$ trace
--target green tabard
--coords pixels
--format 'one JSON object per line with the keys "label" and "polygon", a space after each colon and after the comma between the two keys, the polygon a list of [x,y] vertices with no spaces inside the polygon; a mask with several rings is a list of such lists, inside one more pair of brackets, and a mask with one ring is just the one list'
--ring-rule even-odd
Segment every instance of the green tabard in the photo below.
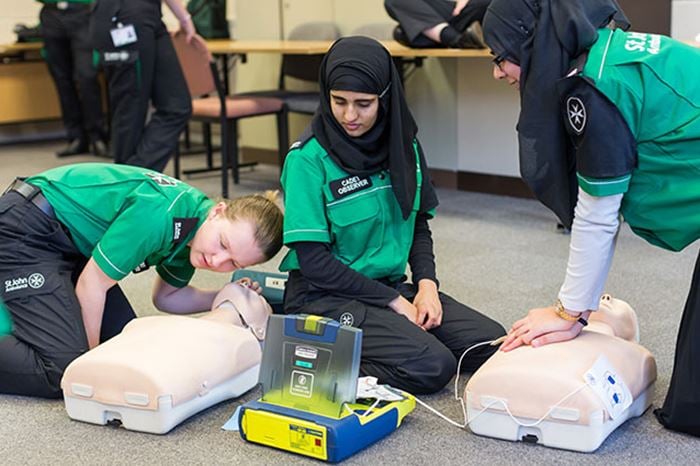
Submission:
{"label": "green tabard", "polygon": [[[416,215],[420,206],[420,190],[422,175],[418,162],[418,149],[414,141],[417,169],[417,189],[411,214],[405,221],[393,192],[389,173],[384,171],[367,176],[355,176],[346,172],[335,163],[314,137],[292,151],[287,156],[281,179],[285,198],[284,241],[286,245],[303,241],[328,243],[334,256],[344,264],[371,279],[387,278],[397,280],[404,276],[414,233]],[[279,270],[288,271],[300,268],[293,248],[282,261]]]}
{"label": "green tabard", "polygon": [[661,35],[602,29],[596,42],[590,51],[583,73],[620,111],[637,143],[638,165],[629,175],[612,179],[591,179],[579,175],[579,184],[582,189],[595,196],[623,193],[622,214],[635,233],[657,246],[676,251],[681,250],[700,236],[700,49],[682,43]]}
{"label": "green tabard", "polygon": [[178,287],[186,286],[195,271],[189,260],[189,243],[214,203],[200,191],[178,180],[151,170],[123,165],[101,164],[77,164],[52,169],[27,179],[29,183],[39,187],[55,211],[57,217],[68,230],[75,245],[84,256],[93,258],[104,273],[116,281],[145,266],[157,266],[157,272],[169,284]]}

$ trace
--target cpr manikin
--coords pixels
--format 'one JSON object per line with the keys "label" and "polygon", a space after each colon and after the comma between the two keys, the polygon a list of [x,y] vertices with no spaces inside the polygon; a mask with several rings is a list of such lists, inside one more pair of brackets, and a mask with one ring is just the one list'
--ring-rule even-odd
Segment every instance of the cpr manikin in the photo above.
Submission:
{"label": "cpr manikin", "polygon": [[537,347],[523,346],[509,352],[498,351],[470,378],[465,391],[469,426],[474,433],[503,439],[535,442],[554,447],[589,452],[597,449],[609,434],[627,419],[641,415],[650,406],[656,374],[656,363],[650,352],[640,345],[636,314],[626,302],[603,294],[598,311],[591,314],[590,322],[579,337],[569,341]]}
{"label": "cpr manikin", "polygon": [[67,368],[61,383],[68,415],[73,419],[100,424],[118,420],[127,429],[155,433],[165,433],[188,417],[221,401],[239,396],[256,386],[261,358],[261,343],[271,308],[264,298],[242,284],[232,283],[222,289],[215,299],[211,311],[200,318],[180,316],[155,316],[138,318],[131,321],[120,334],[73,361]]}

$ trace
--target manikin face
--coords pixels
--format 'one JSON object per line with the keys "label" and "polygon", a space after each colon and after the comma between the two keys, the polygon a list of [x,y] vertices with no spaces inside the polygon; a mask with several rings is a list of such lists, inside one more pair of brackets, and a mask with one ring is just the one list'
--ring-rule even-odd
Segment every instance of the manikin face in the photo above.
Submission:
{"label": "manikin face", "polygon": [[509,85],[513,86],[518,90],[520,87],[520,66],[504,59],[503,60],[499,60],[494,63],[493,74],[494,79],[499,80],[505,79]]}
{"label": "manikin face", "polygon": [[377,94],[369,94],[351,91],[330,90],[330,97],[331,109],[335,119],[343,128],[350,137],[358,137],[363,135],[373,127],[377,119],[379,102],[379,98]]}
{"label": "manikin face", "polygon": [[225,217],[226,203],[220,202],[210,211],[206,220],[197,231],[189,244],[190,248],[190,263],[196,268],[220,272],[229,272],[263,262],[265,258],[254,237],[255,232],[253,223],[249,220],[239,219],[232,221]]}

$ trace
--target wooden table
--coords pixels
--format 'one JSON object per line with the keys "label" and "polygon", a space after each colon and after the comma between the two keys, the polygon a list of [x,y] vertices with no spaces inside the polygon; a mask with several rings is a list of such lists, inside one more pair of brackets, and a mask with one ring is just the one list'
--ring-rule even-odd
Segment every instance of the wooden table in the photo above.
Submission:
{"label": "wooden table", "polygon": [[[326,40],[299,41],[281,40],[236,40],[219,39],[207,41],[207,45],[211,53],[221,59],[223,69],[228,69],[228,58],[232,56],[240,56],[242,63],[246,62],[247,54],[284,54],[317,55],[325,54],[334,41]],[[433,57],[446,58],[488,58],[493,57],[488,49],[450,49],[446,48],[428,49],[418,49],[406,47],[393,40],[380,42],[389,50],[394,59],[403,81],[407,73],[408,66],[412,65],[417,68],[421,67],[425,58]],[[228,75],[224,73],[224,88],[229,91]]]}
{"label": "wooden table", "polygon": [[40,42],[32,42],[30,43],[0,44],[0,56],[22,54],[29,52],[39,52],[43,44]]}
{"label": "wooden table", "polygon": [[[316,41],[262,40],[232,40],[218,39],[207,41],[207,45],[212,54],[221,55],[242,55],[252,53],[304,54],[309,55],[325,54],[333,41]],[[490,51],[484,49],[449,49],[445,48],[433,49],[416,49],[406,47],[395,41],[382,41],[383,45],[388,49],[392,56],[412,58],[419,57],[438,57],[449,58],[472,57],[491,57]]]}
{"label": "wooden table", "polygon": [[[333,41],[300,41],[278,40],[237,40],[215,39],[206,41],[208,48],[214,54],[244,55],[250,53],[306,54],[310,55],[326,53]],[[446,48],[430,49],[416,49],[406,47],[395,41],[382,41],[383,45],[388,49],[392,56],[413,58],[418,57],[464,58],[473,57],[492,57],[488,49],[450,49]],[[43,45],[39,41],[30,43],[0,44],[0,56],[17,55],[33,52],[38,52]],[[683,41],[688,44],[700,48],[700,42],[692,41]]]}

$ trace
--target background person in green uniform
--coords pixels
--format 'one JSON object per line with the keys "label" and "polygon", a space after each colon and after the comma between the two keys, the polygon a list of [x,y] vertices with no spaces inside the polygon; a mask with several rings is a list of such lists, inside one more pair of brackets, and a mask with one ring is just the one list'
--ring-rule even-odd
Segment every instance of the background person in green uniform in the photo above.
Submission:
{"label": "background person in green uniform", "polygon": [[[99,61],[103,66],[109,89],[111,120],[111,150],[116,163],[134,165],[162,171],[175,151],[179,137],[191,116],[191,97],[169,34],[161,18],[161,0],[97,0],[90,18],[90,32],[93,45],[98,52]],[[196,36],[191,17],[182,4],[181,0],[163,0],[179,21],[181,30],[189,41],[202,41]],[[151,105],[156,110],[149,114]]]}
{"label": "background person in green uniform", "polygon": [[[421,150],[415,137],[417,129],[404,97],[399,77],[388,52],[380,43],[366,37],[349,37],[336,41],[323,60],[320,71],[321,103],[310,127],[288,154],[282,174],[285,202],[284,241],[291,249],[279,268],[290,272],[284,302],[285,312],[320,314],[363,330],[361,372],[378,378],[382,382],[418,394],[439,391],[454,376],[458,358],[464,350],[475,343],[500,337],[506,332],[499,324],[438,291],[431,233],[428,224],[438,203]],[[465,361],[462,370],[474,370],[493,353],[494,347],[478,347]],[[405,283],[407,263],[412,269],[412,283]]]}
{"label": "background person in green uniform", "polygon": [[188,284],[196,268],[226,273],[268,260],[278,252],[282,243],[282,212],[274,201],[275,193],[214,202],[194,188],[180,181],[147,169],[107,164],[77,164],[52,169],[13,184],[0,199],[0,295],[10,312],[14,325],[12,334],[0,340],[0,393],[50,397],[61,397],[60,380],[66,366],[79,355],[118,333],[135,314],[116,282],[131,274],[156,266],[157,275],[152,300],[158,309],[172,313],[192,313],[210,309],[217,290],[198,289]]}
{"label": "background person in green uniform", "polygon": [[93,66],[92,57],[93,46],[90,39],[89,20],[94,0],[39,0],[43,5],[40,14],[43,54],[54,82],[60,102],[62,117],[68,140],[68,146],[57,152],[57,156],[69,156],[91,151],[94,155],[107,156],[106,135],[102,107],[101,92],[97,77],[97,68]]}
{"label": "background person in green uniform", "polygon": [[[621,213],[636,234],[655,245],[677,252],[700,237],[700,184],[696,175],[700,165],[700,50],[660,35],[624,31],[614,27],[628,23],[614,0],[494,0],[484,19],[484,35],[495,56],[494,78],[506,80],[520,89],[522,107],[518,126],[522,175],[542,201],[572,230],[567,271],[556,305],[530,310],[526,317],[514,323],[502,348],[507,351],[526,343],[535,346],[571,339],[579,334],[590,312],[596,310],[610,267]],[[655,413],[664,426],[700,436],[700,383],[698,377],[700,354],[700,264],[698,260],[679,333],[673,375],[664,406]]]}

